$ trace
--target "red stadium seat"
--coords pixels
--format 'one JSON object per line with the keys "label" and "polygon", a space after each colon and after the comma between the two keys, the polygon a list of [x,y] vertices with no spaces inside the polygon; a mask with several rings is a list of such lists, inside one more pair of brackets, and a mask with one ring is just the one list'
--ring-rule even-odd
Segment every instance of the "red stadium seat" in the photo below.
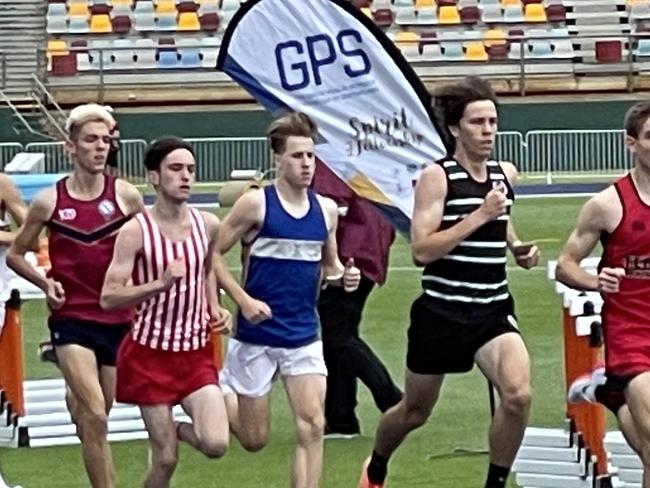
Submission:
{"label": "red stadium seat", "polygon": [[553,23],[562,23],[566,22],[566,10],[564,6],[560,4],[551,4],[546,7],[546,11],[547,21]]}
{"label": "red stadium seat", "polygon": [[125,34],[130,32],[131,28],[131,21],[130,16],[126,15],[119,15],[114,17],[112,21],[113,27],[113,32],[120,34]]}
{"label": "red stadium seat", "polygon": [[210,32],[216,32],[219,28],[220,23],[220,19],[217,13],[205,13],[199,17],[200,24],[203,31]]}
{"label": "red stadium seat", "polygon": [[176,5],[177,9],[179,13],[188,12],[197,12],[199,8],[199,5],[193,1],[182,0],[181,2]]}
{"label": "red stadium seat", "polygon": [[53,56],[51,60],[51,74],[58,76],[75,76],[77,73],[77,58],[76,53],[68,53],[67,55],[61,56]]}
{"label": "red stadium seat", "polygon": [[508,60],[509,45],[505,43],[503,44],[493,44],[489,46],[486,46],[487,53],[490,61]]}
{"label": "red stadium seat", "polygon": [[618,40],[601,40],[595,42],[596,61],[600,63],[616,63],[622,61],[622,43]]}
{"label": "red stadium seat", "polygon": [[160,37],[158,40],[158,51],[174,51],[176,50],[175,43],[175,39],[172,37]]}
{"label": "red stadium seat", "polygon": [[111,10],[111,6],[110,6],[106,4],[93,4],[90,9],[91,14],[93,15],[106,14],[110,14]]}
{"label": "red stadium seat", "polygon": [[478,23],[481,16],[481,12],[477,6],[467,6],[460,9],[460,13],[461,23],[467,25],[474,25]]}
{"label": "red stadium seat", "polygon": [[373,12],[373,19],[376,24],[381,27],[389,27],[393,22],[394,16],[393,18],[393,13],[390,9],[382,8],[384,9],[379,9]]}

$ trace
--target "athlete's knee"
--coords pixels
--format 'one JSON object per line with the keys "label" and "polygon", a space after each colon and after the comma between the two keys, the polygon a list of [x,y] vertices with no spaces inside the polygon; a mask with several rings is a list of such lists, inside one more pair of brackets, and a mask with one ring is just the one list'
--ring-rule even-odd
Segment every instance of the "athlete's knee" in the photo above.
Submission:
{"label": "athlete's knee", "polygon": [[100,437],[106,436],[108,428],[108,416],[102,406],[83,409],[78,408],[76,412],[76,423],[79,431],[85,437],[89,436]]}
{"label": "athlete's knee", "polygon": [[411,430],[418,428],[425,424],[431,413],[432,408],[428,406],[412,404],[408,404],[403,400],[398,406],[402,411],[403,422],[408,429]]}
{"label": "athlete's knee", "polygon": [[249,452],[258,452],[267,446],[269,434],[267,425],[250,425],[249,426],[245,426],[243,431],[236,434],[243,448]]}
{"label": "athlete's knee", "polygon": [[222,442],[200,443],[200,451],[207,457],[211,459],[217,459],[223,457],[227,451],[228,447],[228,442],[223,440]]}
{"label": "athlete's knee", "polygon": [[198,436],[199,446],[199,451],[209,458],[214,459],[224,456],[228,449],[229,445],[228,437],[214,436],[209,437],[203,436]]}
{"label": "athlete's knee", "polygon": [[171,475],[176,468],[177,464],[177,454],[174,449],[164,448],[152,453],[151,464],[152,468],[159,472],[165,473],[167,475]]}
{"label": "athlete's knee", "polygon": [[532,398],[531,390],[529,384],[523,384],[504,391],[502,394],[501,402],[503,407],[509,415],[518,416],[527,415],[531,404]]}
{"label": "athlete's knee", "polygon": [[260,451],[266,447],[268,440],[266,437],[247,436],[240,439],[240,443],[245,450],[252,453]]}
{"label": "athlete's knee", "polygon": [[301,415],[296,422],[296,432],[299,444],[308,444],[322,440],[324,430],[325,422],[324,416],[322,410],[309,415]]}

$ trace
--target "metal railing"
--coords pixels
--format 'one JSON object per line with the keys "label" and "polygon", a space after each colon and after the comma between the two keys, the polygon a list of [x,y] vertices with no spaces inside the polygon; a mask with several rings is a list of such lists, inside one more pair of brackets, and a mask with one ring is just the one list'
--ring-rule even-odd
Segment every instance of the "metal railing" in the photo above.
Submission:
{"label": "metal railing", "polygon": [[[549,184],[557,177],[581,178],[596,176],[619,174],[631,167],[632,159],[624,144],[624,130],[538,130],[528,132],[525,136],[515,131],[498,132],[493,155],[494,159],[511,161],[518,167],[521,177],[545,179]],[[187,139],[195,151],[197,164],[196,180],[200,182],[221,181],[228,180],[232,171],[238,169],[252,169],[265,171],[273,167],[271,152],[267,139],[261,138],[205,138]],[[63,142],[40,142],[23,145],[16,143],[0,144],[0,164],[4,165],[19,151],[45,153],[45,173],[70,171],[70,163]],[[118,163],[122,175],[130,180],[143,181],[147,175],[142,163],[148,142],[141,139],[123,139],[120,144]]]}
{"label": "metal railing", "polygon": [[196,154],[197,168],[197,181],[221,181],[229,179],[232,171],[238,169],[259,169],[264,171],[271,168],[272,164],[270,147],[266,138],[224,138],[216,139],[205,138],[201,139],[186,139],[192,146]]}
{"label": "metal railing", "polygon": [[523,174],[544,176],[548,183],[552,182],[553,177],[561,175],[568,176],[602,175],[620,173],[631,167],[632,161],[629,151],[624,146],[624,130],[541,130],[527,132],[525,140],[526,156]]}
{"label": "metal railing", "polygon": [[510,161],[516,164],[521,169],[522,165],[525,165],[526,158],[525,153],[526,152],[523,134],[515,131],[505,131],[497,133],[493,154],[493,158],[497,160]]}
{"label": "metal railing", "polygon": [[19,143],[0,143],[0,168],[4,168],[5,165],[18,153],[23,151],[23,145]]}

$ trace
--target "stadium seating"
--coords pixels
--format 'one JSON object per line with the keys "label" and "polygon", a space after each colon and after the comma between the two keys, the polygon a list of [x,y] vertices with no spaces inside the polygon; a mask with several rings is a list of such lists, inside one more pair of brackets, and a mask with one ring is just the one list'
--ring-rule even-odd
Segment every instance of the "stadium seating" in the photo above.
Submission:
{"label": "stadium seating", "polygon": [[[517,63],[523,55],[527,64],[564,63],[568,72],[572,62],[582,62],[592,53],[593,62],[606,64],[619,62],[627,56],[628,43],[607,38],[593,40],[585,46],[575,42],[573,36],[579,31],[598,32],[601,25],[618,26],[633,32],[650,18],[650,3],[645,0],[633,0],[618,8],[603,7],[603,13],[586,0],[352,0],[353,5],[360,9],[388,34],[409,62],[457,65],[463,61],[471,61],[473,73],[481,74],[481,64],[490,73],[489,63]],[[240,5],[240,0],[68,0],[47,2],[48,68],[61,76],[103,69],[133,74],[155,70],[209,70],[215,67],[223,32]],[[650,39],[640,39],[628,47],[634,55],[647,60],[650,55]],[[72,55],[67,55],[68,46],[76,49]],[[165,45],[164,37],[173,42]]]}

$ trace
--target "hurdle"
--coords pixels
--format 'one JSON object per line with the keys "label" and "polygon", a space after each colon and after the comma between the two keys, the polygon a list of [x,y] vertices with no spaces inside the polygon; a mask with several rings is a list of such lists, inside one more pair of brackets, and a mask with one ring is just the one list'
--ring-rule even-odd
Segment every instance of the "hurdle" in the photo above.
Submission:
{"label": "hurdle", "polygon": [[3,326],[0,335],[0,412],[2,420],[0,424],[0,445],[18,443],[18,425],[20,417],[25,414],[25,408],[22,384],[23,374],[23,363],[22,332],[20,322],[20,293],[16,290],[12,290],[10,298],[5,304],[5,314]]}
{"label": "hurdle", "polygon": [[[566,423],[561,429],[528,428],[513,468],[518,485],[529,488],[641,488],[642,466],[640,460],[627,444],[620,432],[605,432],[605,408],[598,404],[587,404],[573,405],[566,403]],[[555,281],[555,290],[562,298],[562,322],[564,342],[564,356],[566,392],[573,381],[582,374],[589,373],[602,361],[602,327],[600,315],[603,300],[598,292],[579,292]],[[582,261],[581,266],[592,273],[596,273],[599,258],[589,258]],[[554,282],[556,262],[550,262],[548,268],[548,278]]]}

